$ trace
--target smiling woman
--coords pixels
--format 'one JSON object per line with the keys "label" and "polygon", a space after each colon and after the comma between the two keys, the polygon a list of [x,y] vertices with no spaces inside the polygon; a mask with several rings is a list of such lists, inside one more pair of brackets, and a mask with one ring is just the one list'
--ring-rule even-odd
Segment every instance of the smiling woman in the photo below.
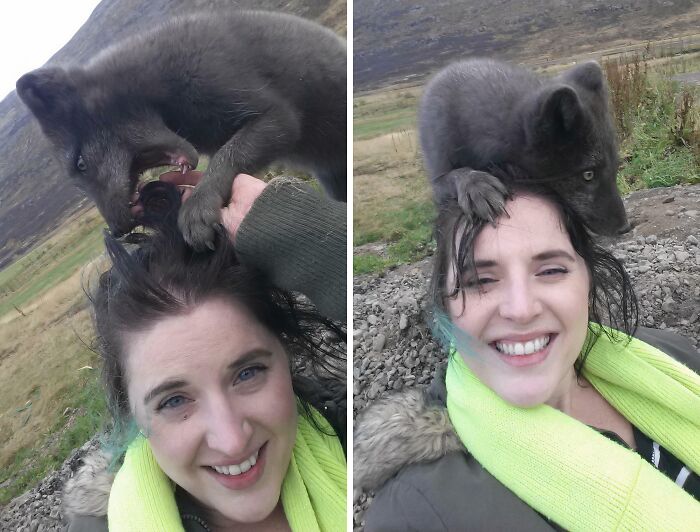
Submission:
{"label": "smiling woman", "polygon": [[[259,223],[264,234],[271,221],[263,215],[273,204],[276,217],[292,206],[307,211],[306,217],[295,213],[285,226],[292,233],[297,225],[307,223],[311,211],[325,218],[324,235],[345,231],[332,220],[344,218],[344,205],[326,199],[294,180],[279,179],[267,186],[250,176],[238,175],[229,213],[224,216],[225,230],[235,226],[236,249],[223,233],[214,252],[198,253],[187,246],[176,224],[180,195],[172,182],[144,189],[145,205],[158,205],[144,217],[155,226],[152,234],[131,235],[138,242],[134,250],[108,235],[105,241],[113,267],[101,276],[93,301],[99,352],[103,358],[103,379],[115,425],[111,437],[117,448],[129,447],[115,478],[105,469],[110,458],[105,451],[89,458],[65,489],[64,505],[71,518],[71,530],[149,531],[278,530],[337,530],[345,528],[345,463],[344,450],[345,412],[344,355],[339,346],[345,334],[339,326],[270,281],[271,266],[266,272],[240,259],[240,250],[247,250]],[[324,289],[308,291],[322,307],[334,310]],[[344,238],[338,236],[342,246],[326,246],[326,254],[344,250]],[[287,272],[295,269],[291,254],[283,256]],[[247,192],[252,194],[246,208],[236,207]],[[264,237],[258,234],[254,244],[264,247]],[[304,242],[295,239],[295,247],[304,248]],[[276,241],[286,238],[283,232],[274,236]]]}
{"label": "smiling woman", "polygon": [[700,522],[700,384],[698,355],[688,341],[669,333],[636,327],[637,304],[627,274],[613,255],[596,245],[577,214],[556,193],[529,183],[526,188],[512,188],[505,213],[492,224],[467,216],[456,204],[441,212],[437,224],[438,247],[433,280],[435,331],[447,347],[448,359],[425,394],[415,390],[378,402],[359,416],[354,437],[354,486],[379,491],[365,517],[365,530],[552,530],[685,529],[690,522]]}

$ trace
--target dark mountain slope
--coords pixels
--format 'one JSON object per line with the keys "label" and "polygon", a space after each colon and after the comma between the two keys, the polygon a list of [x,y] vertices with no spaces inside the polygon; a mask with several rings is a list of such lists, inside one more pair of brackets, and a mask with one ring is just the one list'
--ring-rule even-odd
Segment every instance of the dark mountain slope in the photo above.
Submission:
{"label": "dark mountain slope", "polygon": [[490,1],[476,0],[355,0],[353,9],[354,39],[354,82],[356,90],[365,90],[414,78],[420,79],[451,61],[468,56],[481,55],[517,60],[552,57],[557,58],[632,42],[642,42],[700,32],[700,3],[692,0],[620,0],[616,2],[596,0],[494,0]]}

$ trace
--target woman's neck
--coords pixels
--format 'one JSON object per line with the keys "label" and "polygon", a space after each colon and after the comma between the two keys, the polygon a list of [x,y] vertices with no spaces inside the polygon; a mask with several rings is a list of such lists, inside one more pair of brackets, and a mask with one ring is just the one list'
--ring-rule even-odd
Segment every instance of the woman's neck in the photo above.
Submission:
{"label": "woman's neck", "polygon": [[589,426],[602,430],[611,431],[620,436],[632,449],[636,447],[631,424],[605,400],[603,396],[583,377],[577,377],[573,367],[570,372],[563,380],[557,392],[546,404]]}
{"label": "woman's neck", "polygon": [[213,509],[207,507],[197,500],[184,490],[178,488],[178,506],[183,503],[186,511],[191,512],[203,520],[207,528],[212,532],[291,532],[281,501],[276,506],[270,514],[264,520],[254,523],[243,523],[232,521],[220,513]]}
{"label": "woman's neck", "polygon": [[206,518],[210,525],[211,532],[291,532],[291,529],[286,518],[281,502],[280,502],[271,513],[262,521],[255,523],[239,523],[230,521],[219,514],[215,516],[207,514]]}

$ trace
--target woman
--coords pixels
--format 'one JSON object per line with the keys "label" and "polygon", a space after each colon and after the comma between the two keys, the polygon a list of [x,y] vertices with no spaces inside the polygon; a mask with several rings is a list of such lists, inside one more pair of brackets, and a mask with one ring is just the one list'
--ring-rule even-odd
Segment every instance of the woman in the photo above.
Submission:
{"label": "woman", "polygon": [[[354,439],[355,486],[379,490],[365,517],[366,530],[535,530],[688,529],[700,522],[698,471],[700,467],[700,383],[697,354],[687,341],[665,332],[640,329],[635,340],[636,303],[623,267],[608,253],[594,244],[577,216],[554,194],[532,187],[530,192],[514,189],[505,214],[493,225],[469,220],[456,206],[442,213],[438,222],[438,251],[433,282],[436,310],[436,331],[450,349],[447,368],[438,373],[427,395],[415,390],[373,405],[359,418]],[[599,326],[604,319],[621,332]]]}
{"label": "woman", "polygon": [[[66,490],[63,502],[72,518],[72,530],[108,530],[337,530],[345,527],[345,460],[341,441],[344,430],[343,356],[317,339],[324,330],[337,335],[341,330],[271,282],[276,266],[269,265],[267,273],[248,265],[263,253],[272,262],[270,220],[264,213],[273,204],[277,218],[303,204],[306,214],[293,213],[288,221],[292,230],[323,211],[324,233],[345,233],[339,205],[324,200],[298,182],[277,181],[266,187],[248,176],[236,176],[232,202],[222,219],[229,234],[219,239],[215,253],[197,254],[186,246],[176,226],[178,195],[174,186],[160,183],[143,188],[139,204],[145,209],[144,222],[157,228],[153,236],[138,236],[137,250],[131,253],[109,236],[105,241],[114,266],[102,276],[94,301],[99,353],[104,357],[103,378],[115,424],[114,434],[130,445],[113,485],[102,488],[102,497],[95,493],[95,470],[105,466],[91,457]],[[326,298],[336,281],[330,274],[325,289],[313,288],[311,295],[339,318],[341,305]],[[277,267],[286,237],[277,225]],[[228,235],[241,250],[248,250],[247,264],[238,259]],[[327,256],[345,252],[325,239]],[[109,495],[108,519],[104,518],[106,491]],[[297,241],[299,247],[320,245]],[[305,230],[314,239],[314,227]],[[238,205],[247,196],[248,205]],[[300,265],[288,263],[288,270]]]}

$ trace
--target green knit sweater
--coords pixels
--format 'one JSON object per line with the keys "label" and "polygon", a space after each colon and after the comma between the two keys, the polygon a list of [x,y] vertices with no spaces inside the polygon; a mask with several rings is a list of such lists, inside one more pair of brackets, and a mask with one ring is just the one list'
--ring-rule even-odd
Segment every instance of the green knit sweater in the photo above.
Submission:
{"label": "green knit sweater", "polygon": [[299,180],[287,178],[277,178],[272,180],[257,199],[241,224],[235,242],[237,253],[241,261],[266,273],[274,284],[284,289],[303,293],[315,304],[321,314],[337,321],[346,322],[347,251],[346,238],[346,204],[334,201]]}

